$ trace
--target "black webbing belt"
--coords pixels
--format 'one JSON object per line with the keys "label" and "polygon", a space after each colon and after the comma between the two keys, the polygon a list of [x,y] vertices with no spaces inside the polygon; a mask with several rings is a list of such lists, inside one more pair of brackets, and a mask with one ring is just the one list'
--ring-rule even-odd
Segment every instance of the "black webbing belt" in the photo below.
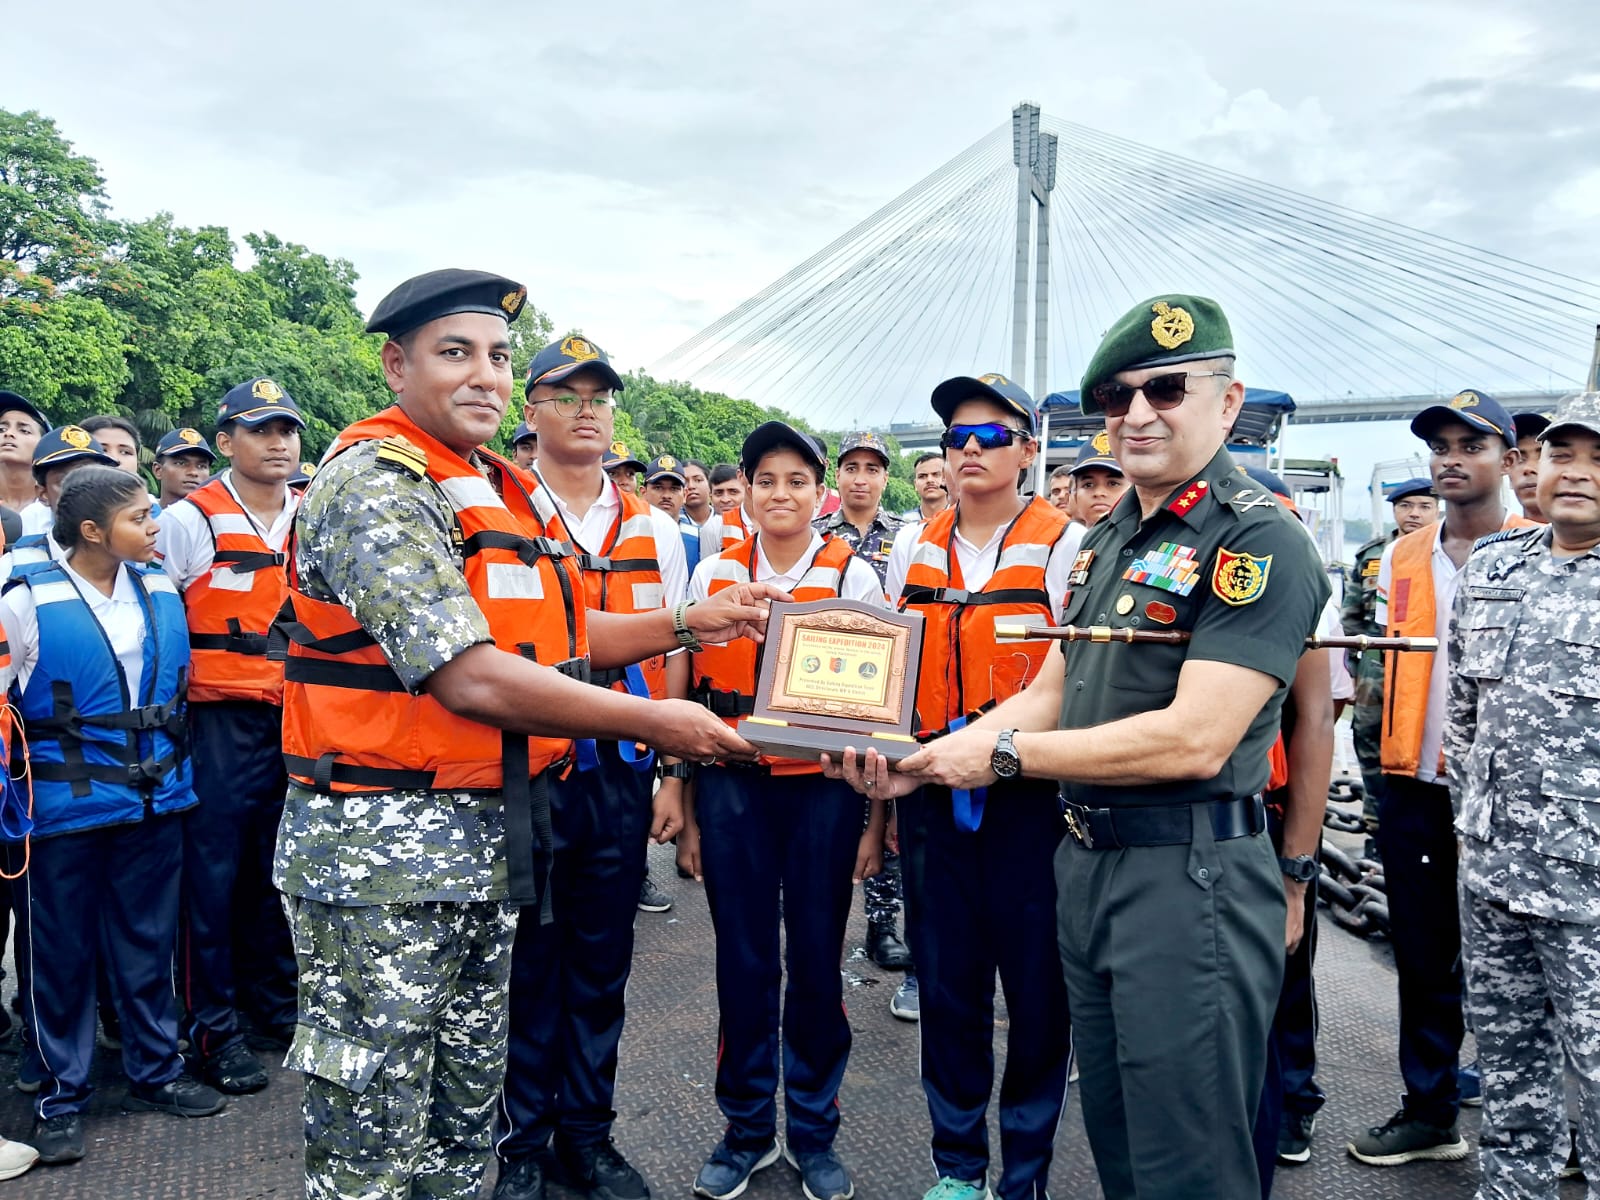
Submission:
{"label": "black webbing belt", "polygon": [[[53,713],[29,722],[29,734],[37,740],[55,740],[60,747],[63,761],[58,763],[33,759],[33,775],[42,781],[71,783],[74,797],[88,796],[93,781],[148,790],[155,786],[187,755],[187,728],[181,709],[187,673],[180,677],[177,694],[167,702],[113,713],[86,716],[77,710],[70,681],[58,680],[51,682]],[[173,752],[160,758],[138,757],[138,733],[165,731],[173,743]],[[85,726],[126,732],[122,744],[92,741],[81,736]],[[113,763],[90,763],[83,757],[84,744],[92,744],[118,760]]]}
{"label": "black webbing belt", "polygon": [[553,863],[553,832],[547,773],[530,778],[528,743],[526,735],[502,732],[503,797],[510,902],[521,907],[538,905],[540,909],[539,923],[546,926],[554,920],[549,882]]}
{"label": "black webbing belt", "polygon": [[755,705],[754,697],[735,692],[714,689],[703,683],[694,689],[691,699],[707,708],[713,715],[723,718],[733,718],[749,716],[754,713]]}
{"label": "black webbing belt", "polygon": [[976,606],[1006,604],[1037,604],[1049,609],[1050,601],[1047,591],[1031,589],[1004,589],[993,591],[972,591],[950,588],[907,587],[902,590],[902,600],[906,605],[927,604],[949,604],[961,606]]}
{"label": "black webbing belt", "polygon": [[227,622],[229,632],[224,634],[202,633],[189,633],[189,643],[192,650],[218,650],[253,656],[265,656],[268,650],[269,634],[244,631],[238,618],[229,618]]}

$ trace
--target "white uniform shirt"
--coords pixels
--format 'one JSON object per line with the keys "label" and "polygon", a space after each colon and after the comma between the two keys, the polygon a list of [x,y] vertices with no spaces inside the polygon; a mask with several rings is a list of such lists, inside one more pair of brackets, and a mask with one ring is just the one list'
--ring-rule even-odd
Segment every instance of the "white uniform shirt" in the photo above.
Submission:
{"label": "white uniform shirt", "polygon": [[[620,512],[620,497],[616,486],[607,478],[598,498],[583,515],[575,513],[561,496],[540,476],[540,482],[553,500],[570,534],[581,549],[598,556]],[[687,567],[684,547],[678,524],[665,511],[647,504],[662,582],[662,599],[658,607],[675,607],[684,597],[687,581]]]}
{"label": "white uniform shirt", "polygon": [[53,511],[40,500],[36,499],[21,509],[19,515],[22,522],[23,537],[51,530],[53,523]]}
{"label": "white uniform shirt", "polygon": [[[1435,610],[1435,635],[1439,641],[1440,650],[1433,655],[1416,777],[1419,781],[1432,783],[1440,780],[1439,766],[1446,712],[1449,674],[1448,657],[1444,649],[1448,642],[1449,625],[1462,571],[1442,548],[1443,521],[1431,526],[1433,542],[1431,562]],[[1383,551],[1378,579],[1374,622],[1386,631],[1388,625],[1388,596],[1391,588],[1393,555],[1396,542],[1391,540]]]}
{"label": "white uniform shirt", "polygon": [[[185,591],[200,578],[211,572],[214,563],[215,543],[206,517],[195,504],[180,501],[165,509],[160,516],[157,538],[157,560],[180,591]],[[219,478],[244,511],[255,531],[272,552],[283,552],[290,533],[300,498],[298,493],[284,484],[285,504],[270,526],[264,526],[248,508],[244,506],[231,482],[231,469],[227,469]],[[253,573],[236,576],[245,584],[242,590],[249,590]]]}
{"label": "white uniform shirt", "polygon": [[[997,528],[985,544],[979,547],[963,536],[958,527],[953,538],[955,551],[965,588],[970,591],[981,590],[993,575],[998,558],[1001,542],[1011,523],[1007,522]],[[1071,523],[1053,547],[1046,564],[1045,579],[1052,619],[1059,622],[1070,587],[1068,580],[1085,528]],[[886,590],[894,606],[898,607],[914,546],[922,537],[921,525],[899,533],[892,545],[886,575]]]}
{"label": "white uniform shirt", "polygon": [[[770,583],[787,591],[791,591],[809,567],[823,544],[822,536],[814,531],[810,543],[792,567],[781,573],[775,570],[766,555],[762,538],[757,534],[755,573],[752,581]],[[886,606],[884,594],[875,571],[864,559],[854,556],[846,562],[839,588],[840,596],[882,608]],[[696,601],[708,599],[709,583],[717,555],[699,563],[689,584],[688,598]]]}
{"label": "white uniform shirt", "polygon": [[[77,574],[66,561],[61,562],[70,583],[87,602],[123,669],[127,705],[131,708],[138,704],[146,624],[136,585],[125,567],[119,571],[110,597]],[[39,631],[33,587],[15,586],[0,596],[0,617],[3,621],[11,653],[11,667],[0,673],[0,681],[7,687],[13,678],[20,688],[25,688],[39,659]]]}

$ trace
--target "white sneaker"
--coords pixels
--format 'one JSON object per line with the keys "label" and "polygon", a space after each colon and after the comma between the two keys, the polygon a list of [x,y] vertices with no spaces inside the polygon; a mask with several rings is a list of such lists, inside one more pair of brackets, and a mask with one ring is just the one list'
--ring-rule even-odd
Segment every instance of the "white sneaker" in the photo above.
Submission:
{"label": "white sneaker", "polygon": [[0,1180],[15,1178],[27,1172],[38,1160],[39,1152],[32,1146],[27,1144],[0,1138]]}

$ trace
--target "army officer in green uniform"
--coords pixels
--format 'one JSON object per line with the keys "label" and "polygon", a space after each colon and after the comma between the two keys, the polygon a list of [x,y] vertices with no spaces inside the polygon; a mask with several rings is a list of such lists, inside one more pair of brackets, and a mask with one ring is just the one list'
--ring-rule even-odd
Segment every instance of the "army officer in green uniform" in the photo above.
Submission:
{"label": "army officer in green uniform", "polygon": [[1049,658],[1035,683],[962,731],[929,744],[891,773],[875,753],[860,772],[851,753],[843,769],[864,790],[887,796],[923,782],[970,790],[1017,774],[1061,780],[1068,833],[1057,854],[1058,928],[1081,1080],[1083,1116],[1107,1200],[1235,1200],[1260,1194],[1250,1132],[1265,1069],[1266,1041],[1283,971],[1285,880],[1266,831],[1261,797],[1284,694],[1331,590],[1312,542],[1276,500],[1239,472],[1224,443],[1243,401],[1229,324],[1215,301],[1171,294],[1144,302],[1113,325],[1088,367],[1082,389],[1084,411],[1105,415],[1112,450],[1133,488],[1084,538],[1071,578],[1064,623],[1189,634],[1171,644],[1074,643]]}

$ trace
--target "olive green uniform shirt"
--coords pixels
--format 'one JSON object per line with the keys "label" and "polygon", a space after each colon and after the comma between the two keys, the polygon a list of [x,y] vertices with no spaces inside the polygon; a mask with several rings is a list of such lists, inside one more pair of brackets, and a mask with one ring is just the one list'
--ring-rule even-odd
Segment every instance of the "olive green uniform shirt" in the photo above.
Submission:
{"label": "olive green uniform shirt", "polygon": [[[1203,470],[1178,489],[1148,518],[1143,519],[1137,494],[1131,488],[1110,515],[1086,534],[1073,571],[1064,624],[1189,632],[1189,641],[1177,644],[1068,642],[1060,727],[1084,728],[1167,707],[1175,697],[1181,667],[1191,659],[1226,662],[1273,676],[1280,684],[1216,777],[1123,787],[1069,783],[1064,788],[1069,801],[1095,807],[1188,803],[1253,794],[1266,786],[1269,750],[1278,733],[1282,703],[1308,635],[1314,633],[1332,589],[1311,537],[1288,510],[1241,472],[1226,449],[1220,449]],[[1224,693],[1214,698],[1218,707],[1232,702]]]}

